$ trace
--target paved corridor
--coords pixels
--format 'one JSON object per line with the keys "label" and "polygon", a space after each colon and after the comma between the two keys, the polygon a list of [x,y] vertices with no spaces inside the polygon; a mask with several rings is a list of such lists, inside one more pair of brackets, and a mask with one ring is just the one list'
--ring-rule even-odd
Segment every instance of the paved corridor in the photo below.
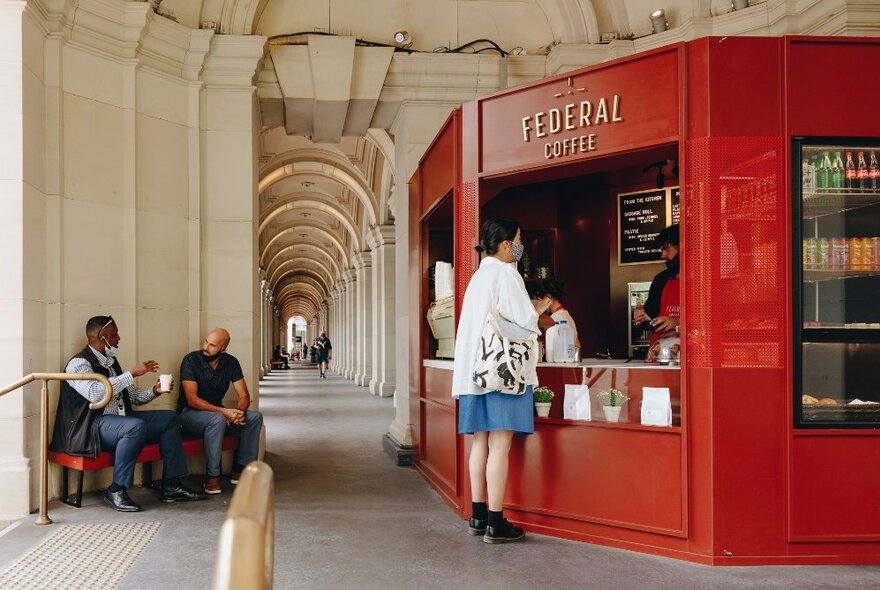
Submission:
{"label": "paved corridor", "polygon": [[[752,588],[880,588],[880,567],[817,567],[713,568],[536,535],[519,544],[494,547],[466,534],[466,527],[413,469],[396,467],[381,449],[381,439],[393,416],[392,400],[377,398],[332,373],[320,381],[314,368],[275,372],[260,384],[261,404],[269,433],[267,459],[276,474],[276,588],[330,589],[531,588],[709,589]],[[118,586],[125,589],[209,589],[218,532],[231,492],[191,505],[161,505],[147,489],[135,488],[131,495],[147,509],[141,513],[123,516],[104,507],[98,494],[90,494],[79,511],[53,501],[50,514],[58,523],[161,522],[161,528]],[[32,516],[0,538],[0,572],[49,535],[53,527],[35,527]]]}

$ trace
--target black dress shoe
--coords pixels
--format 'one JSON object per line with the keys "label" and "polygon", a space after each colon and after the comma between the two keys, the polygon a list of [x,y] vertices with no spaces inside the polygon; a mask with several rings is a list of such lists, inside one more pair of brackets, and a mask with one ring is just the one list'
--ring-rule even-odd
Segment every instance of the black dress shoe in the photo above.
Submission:
{"label": "black dress shoe", "polygon": [[194,501],[206,499],[206,494],[202,492],[192,491],[187,489],[182,486],[178,486],[170,488],[163,488],[162,497],[162,502],[171,503],[181,501]]}
{"label": "black dress shoe", "polygon": [[507,519],[503,519],[502,524],[497,526],[487,525],[485,534],[482,540],[486,543],[494,544],[512,542],[518,541],[524,539],[525,533],[522,529],[511,524]]}
{"label": "black dress shoe", "polygon": [[468,524],[468,534],[475,536],[480,536],[485,534],[487,527],[487,520],[484,519],[470,518]]}
{"label": "black dress shoe", "polygon": [[106,491],[104,495],[104,501],[115,510],[122,512],[135,512],[142,511],[142,508],[131,500],[124,489],[114,492]]}

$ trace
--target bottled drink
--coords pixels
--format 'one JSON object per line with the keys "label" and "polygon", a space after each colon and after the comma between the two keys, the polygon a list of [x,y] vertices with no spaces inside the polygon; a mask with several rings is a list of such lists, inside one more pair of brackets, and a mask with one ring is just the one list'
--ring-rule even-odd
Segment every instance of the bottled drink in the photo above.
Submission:
{"label": "bottled drink", "polygon": [[829,151],[824,151],[817,174],[817,189],[829,189],[831,181],[832,164],[830,158]]}
{"label": "bottled drink", "polygon": [[811,193],[815,192],[816,186],[816,173],[815,169],[808,159],[805,158],[802,164],[803,168],[802,175],[802,182],[803,186],[802,189],[804,193]]}
{"label": "bottled drink", "polygon": [[836,269],[843,270],[848,268],[849,251],[846,238],[832,238],[831,245],[831,257],[832,267]]}
{"label": "bottled drink", "polygon": [[856,237],[849,239],[849,270],[862,270],[863,250],[863,246],[864,244],[862,238]]}
{"label": "bottled drink", "polygon": [[880,189],[880,164],[878,164],[877,156],[875,151],[870,151],[869,174],[869,188],[874,189]]}
{"label": "bottled drink", "polygon": [[844,165],[841,156],[841,152],[835,152],[835,156],[833,161],[832,168],[830,188],[841,189],[839,188],[844,188]]}
{"label": "bottled drink", "polygon": [[869,171],[865,159],[863,151],[857,152],[858,162],[857,161],[858,179],[859,183],[857,188],[865,189],[869,188]]}
{"label": "bottled drink", "polygon": [[858,173],[853,160],[851,151],[846,151],[845,178],[845,187],[849,189],[855,189],[859,187],[858,177]]}
{"label": "bottled drink", "polygon": [[816,255],[816,268],[826,270],[830,268],[830,253],[829,240],[826,238],[817,238]]}
{"label": "bottled drink", "polygon": [[862,270],[871,270],[875,265],[872,241],[872,239],[865,236],[862,240]]}
{"label": "bottled drink", "polygon": [[874,270],[880,270],[880,237],[871,237],[871,244],[873,267]]}
{"label": "bottled drink", "polygon": [[812,269],[816,268],[817,252],[817,244],[815,238],[804,239],[803,250],[803,264],[805,269]]}

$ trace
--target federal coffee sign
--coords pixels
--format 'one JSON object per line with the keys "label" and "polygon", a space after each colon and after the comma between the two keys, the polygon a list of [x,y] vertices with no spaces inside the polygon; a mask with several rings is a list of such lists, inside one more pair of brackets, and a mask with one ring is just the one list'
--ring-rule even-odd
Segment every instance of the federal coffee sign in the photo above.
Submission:
{"label": "federal coffee sign", "polygon": [[510,90],[478,101],[480,174],[503,173],[602,156],[677,141],[679,132],[679,48],[663,49],[574,72],[569,75]]}
{"label": "federal coffee sign", "polygon": [[[571,154],[597,151],[597,133],[592,130],[604,124],[624,122],[620,112],[620,95],[614,95],[610,101],[605,97],[600,97],[595,107],[591,100],[583,100],[567,104],[561,108],[553,108],[523,117],[521,121],[524,142],[528,143],[534,139],[544,141],[544,159],[550,159]],[[555,139],[562,131],[581,131],[580,135],[576,135]]]}

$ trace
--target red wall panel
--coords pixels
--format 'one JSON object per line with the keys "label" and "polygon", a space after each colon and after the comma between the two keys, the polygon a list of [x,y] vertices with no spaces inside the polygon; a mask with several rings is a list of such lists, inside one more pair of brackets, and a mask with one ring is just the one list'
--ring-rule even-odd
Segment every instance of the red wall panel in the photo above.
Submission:
{"label": "red wall panel", "polygon": [[875,39],[846,39],[792,38],[787,40],[786,72],[788,124],[790,135],[859,136],[872,137],[880,136],[880,116],[878,112],[878,97],[880,93],[880,77],[875,73],[880,62],[880,43]]}

